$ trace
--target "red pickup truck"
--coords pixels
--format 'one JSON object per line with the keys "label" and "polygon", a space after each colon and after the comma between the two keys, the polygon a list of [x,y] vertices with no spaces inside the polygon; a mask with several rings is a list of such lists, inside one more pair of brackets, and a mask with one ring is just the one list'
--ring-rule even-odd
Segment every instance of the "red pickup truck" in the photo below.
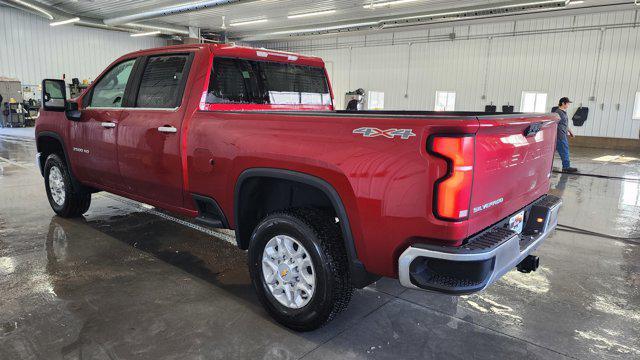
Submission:
{"label": "red pickup truck", "polygon": [[382,276],[396,278],[406,287],[453,294],[466,294],[482,290],[516,265],[523,272],[535,270],[538,259],[530,255],[556,226],[560,199],[547,195],[556,135],[557,115],[411,111],[335,111],[332,91],[322,59],[289,53],[228,45],[197,44],[145,50],[124,55],[109,66],[79,98],[67,101],[64,81],[47,79],[43,81],[43,109],[36,125],[38,161],[51,207],[62,217],[80,216],[89,209],[92,192],[107,191],[186,216],[213,227],[235,229],[238,247],[248,250],[248,264],[254,288],[266,309],[279,322],[295,330],[311,330],[323,325],[348,305],[354,287],[364,287]]}

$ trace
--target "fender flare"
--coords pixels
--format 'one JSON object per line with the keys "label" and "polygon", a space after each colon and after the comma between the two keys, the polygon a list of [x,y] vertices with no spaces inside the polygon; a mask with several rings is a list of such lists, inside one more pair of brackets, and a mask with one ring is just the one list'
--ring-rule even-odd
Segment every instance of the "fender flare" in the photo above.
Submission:
{"label": "fender flare", "polygon": [[[40,149],[38,147],[40,138],[45,137],[50,137],[56,140],[60,143],[65,161],[70,174],[72,185],[75,190],[82,189],[82,186],[77,179],[73,172],[73,168],[66,147],[65,143],[62,138],[58,133],[51,131],[41,131],[36,136],[36,145],[38,153],[40,153]],[[44,177],[44,167],[46,162],[46,158],[39,158],[38,166],[40,167],[41,173]]]}
{"label": "fender flare", "polygon": [[[236,238],[239,239],[245,235],[240,233],[240,227],[238,223],[240,216],[239,202],[243,183],[250,178],[263,177],[281,179],[304,184],[319,190],[328,197],[340,220],[340,226],[349,262],[349,267],[352,279],[352,284],[357,287],[361,288],[378,279],[380,277],[367,272],[363,264],[358,258],[348,216],[344,205],[340,196],[333,186],[326,181],[313,175],[295,171],[273,168],[250,168],[242,172],[237,179],[234,194],[234,220],[236,231]],[[241,241],[237,240],[239,246]]]}

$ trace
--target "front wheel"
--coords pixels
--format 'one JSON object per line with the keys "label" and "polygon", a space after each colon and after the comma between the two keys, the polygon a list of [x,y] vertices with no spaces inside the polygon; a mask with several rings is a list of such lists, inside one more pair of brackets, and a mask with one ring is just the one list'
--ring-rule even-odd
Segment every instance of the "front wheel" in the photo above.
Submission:
{"label": "front wheel", "polygon": [[253,284],[261,302],[269,313],[280,323],[297,331],[309,331],[319,328],[331,320],[348,305],[353,291],[350,281],[347,258],[339,227],[331,217],[316,209],[295,209],[272,214],[263,219],[253,231],[249,248],[249,268]]}
{"label": "front wheel", "polygon": [[67,218],[82,216],[89,208],[91,203],[91,194],[80,189],[74,189],[71,183],[71,177],[65,161],[57,154],[50,154],[45,163],[44,176],[46,192],[51,207],[59,216]]}

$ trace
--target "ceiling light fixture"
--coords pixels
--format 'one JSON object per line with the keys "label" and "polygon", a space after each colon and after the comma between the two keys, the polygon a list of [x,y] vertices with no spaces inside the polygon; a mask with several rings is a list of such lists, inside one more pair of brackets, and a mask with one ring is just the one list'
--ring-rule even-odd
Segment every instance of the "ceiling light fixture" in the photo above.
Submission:
{"label": "ceiling light fixture", "polygon": [[229,26],[237,26],[250,25],[254,24],[267,22],[267,19],[258,19],[254,20],[240,21],[238,22],[230,23]]}
{"label": "ceiling light fixture", "polygon": [[580,1],[582,0],[576,1],[572,1],[574,0],[570,1],[567,5],[575,5],[582,4],[586,1]]}
{"label": "ceiling light fixture", "polygon": [[290,15],[287,16],[288,19],[302,18],[306,17],[319,16],[325,15],[332,14],[336,12],[336,10],[326,10],[322,11],[319,11],[307,13],[294,14]]}
{"label": "ceiling light fixture", "polygon": [[151,32],[134,33],[129,36],[133,37],[137,37],[148,36],[157,35],[161,33],[160,31],[149,31]]}
{"label": "ceiling light fixture", "polygon": [[69,19],[50,23],[50,26],[56,26],[68,24],[81,21],[79,17],[74,17],[76,18],[71,18]]}
{"label": "ceiling light fixture", "polygon": [[125,26],[133,27],[142,29],[157,30],[167,33],[175,33],[183,35],[188,35],[188,31],[180,29],[179,27],[165,26],[145,24],[146,23],[126,23]]}
{"label": "ceiling light fixture", "polygon": [[373,2],[372,2],[363,6],[363,8],[369,9],[373,9],[383,7],[398,5],[418,1],[416,0],[395,0],[391,1]]}

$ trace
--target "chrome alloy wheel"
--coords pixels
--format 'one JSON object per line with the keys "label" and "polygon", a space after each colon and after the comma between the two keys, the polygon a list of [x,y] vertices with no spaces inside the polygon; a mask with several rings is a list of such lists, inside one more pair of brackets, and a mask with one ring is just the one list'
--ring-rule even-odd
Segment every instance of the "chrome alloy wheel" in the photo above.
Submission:
{"label": "chrome alloy wheel", "polygon": [[262,271],[264,281],[274,298],[281,304],[286,307],[293,309],[298,309],[303,307],[308,304],[312,297],[315,290],[315,272],[312,260],[309,254],[302,244],[292,237],[285,235],[277,235],[270,239],[264,248],[262,260]]}
{"label": "chrome alloy wheel", "polygon": [[65,187],[64,180],[62,173],[57,166],[52,166],[49,171],[49,175],[48,177],[51,196],[56,204],[60,206],[64,205],[66,195],[65,191]]}

